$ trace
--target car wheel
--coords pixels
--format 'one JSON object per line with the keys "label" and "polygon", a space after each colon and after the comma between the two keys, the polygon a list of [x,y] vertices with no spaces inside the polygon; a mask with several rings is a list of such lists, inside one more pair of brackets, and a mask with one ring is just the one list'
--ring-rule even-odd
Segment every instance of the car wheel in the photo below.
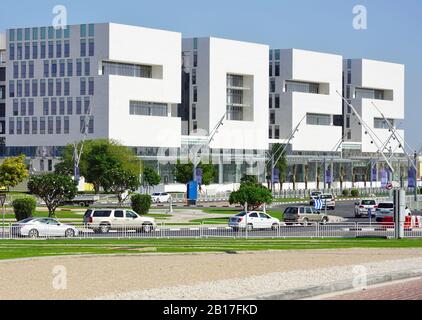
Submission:
{"label": "car wheel", "polygon": [[309,225],[309,221],[306,217],[304,220],[303,218],[303,224],[304,226],[308,226]]}
{"label": "car wheel", "polygon": [[273,230],[277,230],[279,228],[279,224],[273,223],[275,224],[273,224],[271,229]]}
{"label": "car wheel", "polygon": [[71,238],[75,237],[75,231],[72,229],[67,229],[65,232],[65,237],[67,238]]}
{"label": "car wheel", "polygon": [[102,224],[104,225],[100,225],[100,230],[99,228],[100,233],[101,233],[105,234],[109,232],[110,228],[110,226],[106,224]]}
{"label": "car wheel", "polygon": [[328,223],[328,218],[326,217],[324,217],[321,222],[324,226],[325,225]]}
{"label": "car wheel", "polygon": [[29,231],[28,236],[30,238],[38,238],[39,236],[39,232],[35,229],[33,229]]}
{"label": "car wheel", "polygon": [[147,224],[143,226],[143,231],[146,233],[151,233],[149,232],[153,231],[153,226],[149,224]]}
{"label": "car wheel", "polygon": [[247,231],[253,231],[253,225],[252,224],[248,224],[247,227]]}

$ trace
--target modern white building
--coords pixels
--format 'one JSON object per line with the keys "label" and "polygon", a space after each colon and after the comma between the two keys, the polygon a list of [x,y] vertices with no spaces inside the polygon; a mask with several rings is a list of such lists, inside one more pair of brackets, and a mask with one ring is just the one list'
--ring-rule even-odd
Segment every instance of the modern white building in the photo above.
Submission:
{"label": "modern white building", "polygon": [[224,154],[225,162],[218,158],[220,181],[239,181],[241,177],[249,169],[245,169],[248,155],[263,166],[265,159],[265,152],[268,148],[268,56],[269,46],[259,44],[216,38],[201,38],[183,39],[183,84],[182,103],[179,107],[178,113],[183,121],[183,135],[211,135],[215,126],[223,119],[223,124],[215,135],[209,146],[213,154]]}
{"label": "modern white building", "polygon": [[338,55],[294,49],[270,50],[270,94],[269,98],[270,118],[269,136],[271,143],[286,143],[294,129],[300,123],[299,130],[291,141],[292,151],[321,153],[338,151],[337,147],[342,137],[342,99],[336,92],[342,92],[342,57]]}
{"label": "modern white building", "polygon": [[6,134],[5,127],[6,121],[5,117],[6,107],[6,36],[4,33],[0,33],[0,149],[4,154],[5,146],[5,132]]}
{"label": "modern white building", "polygon": [[86,132],[88,139],[106,138],[116,140],[127,146],[138,148],[141,154],[145,148],[179,148],[181,144],[181,118],[172,117],[172,107],[181,102],[181,37],[180,33],[116,24],[107,23],[69,26],[65,29],[55,29],[51,27],[19,28],[7,30],[7,43],[6,70],[7,86],[6,105],[7,131],[6,144],[9,154],[17,154],[23,152],[29,156],[56,157],[58,148],[80,140]]}
{"label": "modern white building", "polygon": [[[396,128],[399,135],[404,139],[404,131],[402,127],[405,115],[405,100],[404,96],[405,74],[405,69],[404,65],[386,62],[362,59],[348,59],[343,62],[344,72],[344,94],[348,101],[356,110],[365,124],[363,125],[355,115],[354,117],[352,108],[346,103],[344,103],[344,125],[345,139],[344,148],[358,151],[362,153],[373,154],[379,151],[397,153],[403,153],[403,141],[398,141],[393,138],[388,125],[381,114]],[[383,145],[385,150],[379,150]]]}

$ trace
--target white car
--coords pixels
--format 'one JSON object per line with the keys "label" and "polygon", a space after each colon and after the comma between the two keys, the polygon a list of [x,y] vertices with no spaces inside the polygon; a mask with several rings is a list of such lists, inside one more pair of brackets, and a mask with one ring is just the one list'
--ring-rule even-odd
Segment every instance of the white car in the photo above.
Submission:
{"label": "white car", "polygon": [[156,203],[166,203],[170,202],[171,195],[168,193],[153,193],[151,196],[153,202]]}
{"label": "white car", "polygon": [[12,232],[14,236],[20,236],[32,238],[45,237],[63,237],[70,238],[78,236],[79,232],[76,228],[70,225],[63,224],[56,220],[51,218],[29,218],[12,225]]}
{"label": "white car", "polygon": [[393,217],[394,215],[394,203],[392,202],[380,202],[378,205],[378,206],[375,213],[376,221],[379,222],[383,222],[385,217]]}
{"label": "white car", "polygon": [[246,229],[246,228],[250,231],[256,229],[272,229],[274,230],[280,227],[280,220],[272,217],[264,212],[253,211],[249,212],[241,212],[229,220],[229,226],[236,231],[240,229]]}
{"label": "white car", "polygon": [[363,216],[367,216],[369,219],[369,210],[371,210],[371,217],[375,216],[375,213],[378,206],[377,201],[373,199],[363,199],[358,202],[355,203],[355,216],[356,218],[360,218]]}

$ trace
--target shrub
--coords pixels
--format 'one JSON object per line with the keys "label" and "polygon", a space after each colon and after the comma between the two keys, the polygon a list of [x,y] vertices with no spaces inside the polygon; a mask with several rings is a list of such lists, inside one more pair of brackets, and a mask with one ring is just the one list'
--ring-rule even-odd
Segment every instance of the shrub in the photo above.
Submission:
{"label": "shrub", "polygon": [[267,188],[261,185],[256,184],[242,184],[239,190],[230,194],[229,200],[230,204],[239,204],[243,207],[246,202],[248,205],[248,210],[256,210],[264,204],[271,204],[273,200],[271,191]]}
{"label": "shrub", "polygon": [[146,195],[136,194],[131,197],[131,204],[132,210],[141,215],[144,215],[148,213],[150,208],[152,204],[152,199],[150,195]]}
{"label": "shrub", "polygon": [[345,197],[349,197],[350,195],[350,191],[346,189],[342,191],[342,195]]}
{"label": "shrub", "polygon": [[359,197],[360,194],[358,190],[354,189],[350,191],[352,192],[351,193],[352,197]]}
{"label": "shrub", "polygon": [[19,221],[32,217],[35,211],[36,207],[36,200],[32,197],[23,197],[25,198],[20,198],[13,201],[12,204],[14,210],[15,216],[17,221]]}

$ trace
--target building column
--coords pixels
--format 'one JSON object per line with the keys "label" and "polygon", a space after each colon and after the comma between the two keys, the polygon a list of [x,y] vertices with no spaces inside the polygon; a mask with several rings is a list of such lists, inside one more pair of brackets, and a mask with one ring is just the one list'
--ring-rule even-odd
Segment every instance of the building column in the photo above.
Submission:
{"label": "building column", "polygon": [[219,158],[218,168],[219,172],[219,183],[220,185],[224,183],[224,170],[223,157],[222,154]]}

